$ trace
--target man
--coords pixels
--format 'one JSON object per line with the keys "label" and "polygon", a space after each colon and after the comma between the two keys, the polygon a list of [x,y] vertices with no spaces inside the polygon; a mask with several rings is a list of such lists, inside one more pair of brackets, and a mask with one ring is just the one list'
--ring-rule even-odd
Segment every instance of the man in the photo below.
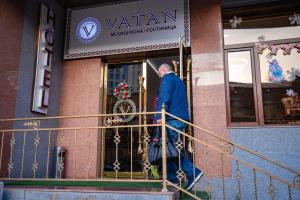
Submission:
{"label": "man", "polygon": [[[156,110],[161,111],[163,103],[167,112],[174,115],[184,120],[189,121],[189,117],[187,99],[186,90],[185,86],[183,82],[172,70],[171,66],[167,64],[162,64],[158,70],[161,81],[158,95],[157,100]],[[186,174],[188,178],[188,183],[187,190],[191,189],[195,184],[203,176],[203,172],[197,168],[191,163],[185,150],[181,154],[181,168]],[[167,170],[168,180],[174,183],[178,182],[176,175],[178,168],[178,160],[167,160]],[[173,118],[166,116],[166,123],[171,126],[179,130],[184,131],[186,127],[186,124]],[[176,142],[178,138],[178,133],[175,131],[167,128],[167,133],[169,137],[174,138]],[[161,123],[161,116],[156,114],[155,119],[156,123]]]}

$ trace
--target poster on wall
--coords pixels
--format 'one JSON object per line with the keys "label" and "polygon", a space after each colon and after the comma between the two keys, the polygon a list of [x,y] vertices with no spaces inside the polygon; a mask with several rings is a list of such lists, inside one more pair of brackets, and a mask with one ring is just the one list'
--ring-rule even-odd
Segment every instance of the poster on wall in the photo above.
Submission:
{"label": "poster on wall", "polygon": [[68,10],[64,58],[69,59],[84,57],[89,57],[116,54],[139,52],[163,49],[177,48],[179,45],[179,37],[183,37],[184,45],[190,47],[190,25],[188,0],[137,0],[100,6]]}

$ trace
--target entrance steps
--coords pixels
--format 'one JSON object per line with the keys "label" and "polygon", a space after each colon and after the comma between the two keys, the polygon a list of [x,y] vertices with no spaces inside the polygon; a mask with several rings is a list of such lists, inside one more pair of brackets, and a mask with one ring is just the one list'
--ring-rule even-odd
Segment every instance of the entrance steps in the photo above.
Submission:
{"label": "entrance steps", "polygon": [[63,187],[59,187],[31,186],[4,186],[3,200],[179,200],[180,195],[178,191],[173,190],[166,192],[161,192],[161,189],[157,188],[113,188],[91,187],[71,186]]}
{"label": "entrance steps", "polygon": [[[190,200],[195,199],[172,187],[168,187],[168,192],[162,192],[162,183],[158,182],[127,182],[117,181],[113,182],[81,181],[39,181],[29,180],[25,181],[5,181],[2,200]],[[204,200],[210,200],[210,196],[209,193],[202,191],[192,192],[194,191],[188,191]]]}

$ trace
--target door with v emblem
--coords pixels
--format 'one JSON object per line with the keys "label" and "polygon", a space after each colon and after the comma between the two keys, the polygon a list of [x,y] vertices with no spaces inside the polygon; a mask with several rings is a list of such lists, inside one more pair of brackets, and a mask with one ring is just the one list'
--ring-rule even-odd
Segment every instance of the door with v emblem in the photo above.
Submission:
{"label": "door with v emblem", "polygon": [[134,125],[142,123],[142,116],[129,113],[143,112],[145,103],[143,96],[145,80],[144,81],[145,65],[143,62],[132,62],[130,63],[107,64],[106,67],[107,80],[104,81],[105,85],[105,93],[104,91],[105,99],[104,111],[108,114],[120,114],[111,118],[109,122],[104,120],[104,124],[112,126],[120,126],[118,128],[106,129],[104,135],[103,139],[105,149],[104,156],[103,168],[105,176],[111,176],[115,178],[116,174],[123,177],[133,173],[143,175],[143,165],[142,156],[143,158],[142,135],[143,129],[138,127],[134,128],[125,128],[121,126],[126,125]]}

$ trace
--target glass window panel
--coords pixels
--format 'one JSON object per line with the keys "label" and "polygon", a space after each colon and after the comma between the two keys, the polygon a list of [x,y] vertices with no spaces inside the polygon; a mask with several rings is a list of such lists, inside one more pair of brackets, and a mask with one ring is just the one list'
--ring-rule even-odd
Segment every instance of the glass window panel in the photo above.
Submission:
{"label": "glass window panel", "polygon": [[262,95],[264,111],[264,119],[266,124],[276,124],[293,123],[299,121],[300,123],[300,108],[299,104],[298,95],[300,91],[300,54],[295,47],[293,48],[295,44],[285,44],[286,47],[291,47],[290,55],[282,50],[283,45],[274,45],[272,53],[269,49],[264,50],[262,54],[259,55],[260,63],[261,78],[262,88]]}
{"label": "glass window panel", "polygon": [[229,80],[230,102],[231,118],[231,122],[255,122],[256,120],[255,109],[254,96],[252,76],[251,63],[251,51],[241,51],[237,52],[228,52],[228,64]]}

